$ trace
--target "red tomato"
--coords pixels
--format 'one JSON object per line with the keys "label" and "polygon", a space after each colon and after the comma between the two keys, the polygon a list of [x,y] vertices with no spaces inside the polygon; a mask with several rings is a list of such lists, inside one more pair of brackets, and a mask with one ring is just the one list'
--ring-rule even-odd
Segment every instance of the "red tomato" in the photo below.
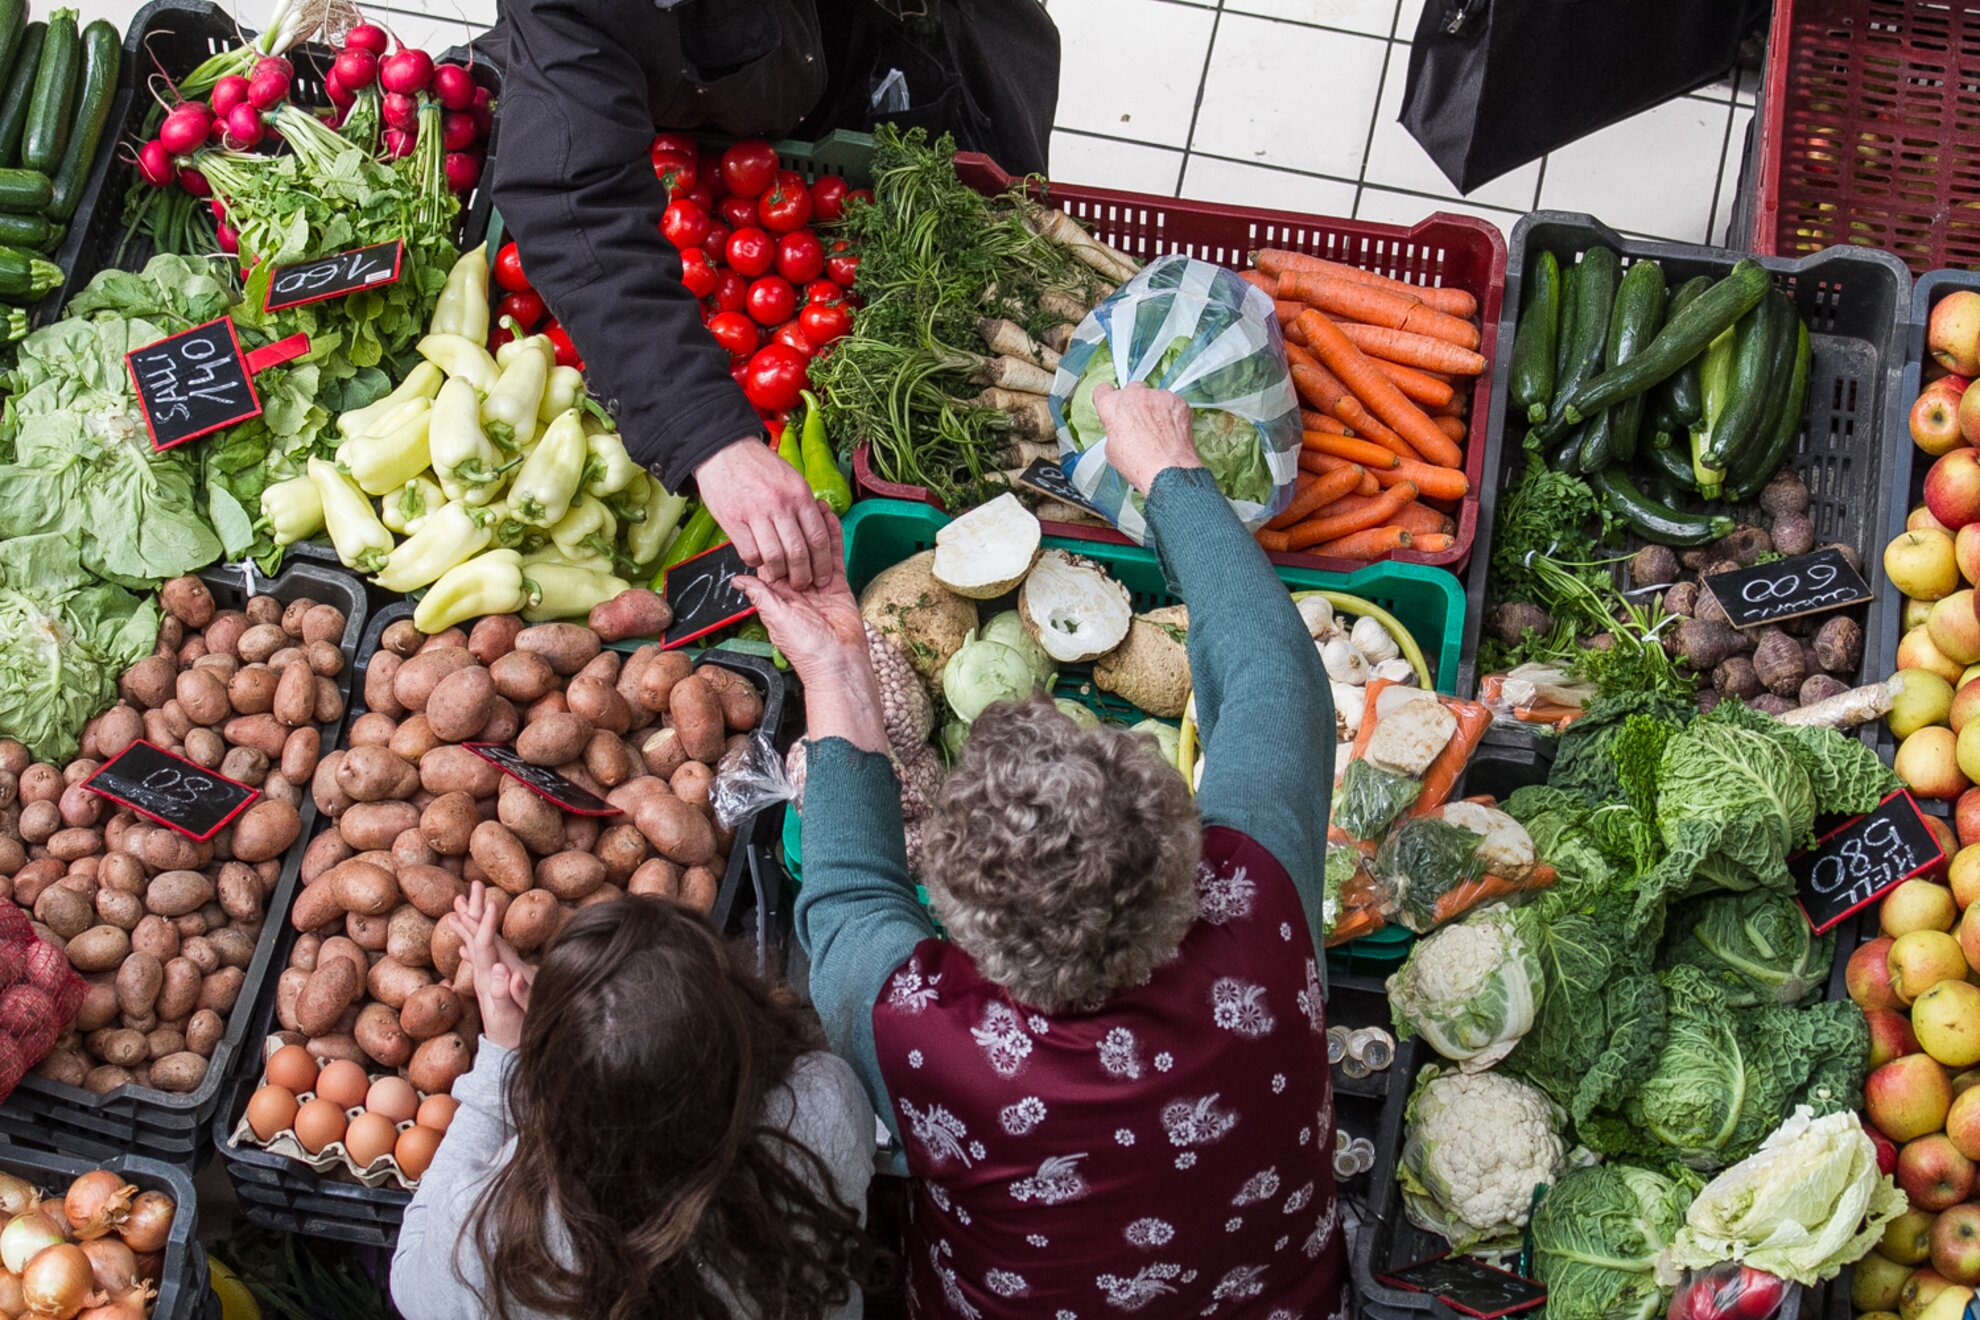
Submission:
{"label": "red tomato", "polygon": [[678,250],[696,247],[705,240],[709,221],[708,214],[691,200],[675,200],[666,208],[661,221],[661,229],[668,241]]}
{"label": "red tomato", "polygon": [[873,192],[869,189],[862,188],[849,191],[844,200],[846,205],[857,202],[872,204],[874,200]]}
{"label": "red tomato", "polygon": [[794,320],[784,323],[773,331],[771,337],[773,342],[795,349],[809,359],[815,351],[814,346],[804,333],[798,321]]}
{"label": "red tomato", "polygon": [[652,153],[669,152],[685,156],[692,160],[698,160],[701,148],[692,133],[677,131],[663,131],[656,134],[651,147]]}
{"label": "red tomato", "polygon": [[735,143],[724,152],[720,164],[720,173],[724,186],[736,197],[753,199],[763,194],[771,185],[777,172],[778,162],[774,148],[766,140],[752,139]]}
{"label": "red tomato", "polygon": [[685,195],[685,199],[693,201],[711,216],[715,213],[715,194],[705,180],[698,180],[697,185]]}
{"label": "red tomato", "polygon": [[739,312],[746,310],[748,281],[733,269],[718,269],[716,276],[716,284],[712,296],[719,310]]}
{"label": "red tomato", "polygon": [[822,347],[848,332],[852,324],[851,311],[841,302],[820,302],[807,305],[799,314],[798,321],[806,337],[814,347]]}
{"label": "red tomato", "polygon": [[1740,1292],[1732,1312],[1738,1320],[1768,1320],[1779,1306],[1785,1291],[1783,1280],[1775,1275],[1742,1264],[1739,1279]]}
{"label": "red tomato", "polygon": [[532,287],[524,272],[516,243],[512,241],[505,244],[498,252],[493,268],[493,277],[496,284],[505,290],[512,292],[529,291]]}
{"label": "red tomato", "polygon": [[718,266],[722,265],[726,258],[727,243],[733,232],[732,228],[716,219],[711,219],[706,233],[700,246]]}
{"label": "red tomato", "polygon": [[577,351],[569,335],[561,325],[554,322],[542,332],[552,341],[556,364],[582,370],[584,366],[583,360]]}
{"label": "red tomato", "polygon": [[772,187],[758,200],[758,211],[763,227],[774,233],[789,233],[803,227],[812,217],[812,203],[810,195],[801,177],[795,171],[781,171],[776,174]]}
{"label": "red tomato", "polygon": [[828,279],[814,279],[806,287],[803,293],[803,298],[805,305],[823,302],[840,302],[845,300],[845,291],[840,285]]}
{"label": "red tomato", "polygon": [[801,229],[784,235],[778,242],[775,264],[778,274],[797,285],[815,280],[822,274],[824,265],[824,249],[816,235],[810,229]]}
{"label": "red tomato", "polygon": [[759,228],[738,228],[728,241],[726,252],[728,266],[743,276],[753,279],[763,275],[770,269],[775,253],[775,244],[766,232]]}
{"label": "red tomato", "polygon": [[795,407],[800,401],[800,392],[808,387],[807,361],[804,355],[786,345],[774,343],[759,350],[750,359],[744,380],[744,390],[751,403],[760,409],[777,412]]}
{"label": "red tomato", "polygon": [[690,192],[697,186],[698,170],[694,157],[668,152],[653,154],[652,161],[654,171],[670,199]]}
{"label": "red tomato", "polygon": [[822,175],[811,184],[811,196],[814,217],[821,222],[832,222],[841,218],[848,188],[843,176]]}
{"label": "red tomato", "polygon": [[756,226],[757,222],[757,211],[754,199],[725,196],[717,200],[714,214],[733,229]]}
{"label": "red tomato", "polygon": [[498,322],[501,317],[512,317],[525,331],[533,328],[544,316],[546,308],[542,297],[533,291],[509,293],[500,300],[497,313]]}
{"label": "red tomato", "polygon": [[856,280],[859,257],[851,251],[851,245],[844,240],[835,240],[831,246],[831,253],[826,260],[826,275],[843,288],[852,288]]}
{"label": "red tomato", "polygon": [[688,248],[681,251],[680,256],[682,267],[682,285],[696,298],[706,298],[717,288],[718,276],[714,263],[701,248]]}
{"label": "red tomato", "polygon": [[730,374],[738,387],[743,387],[745,382],[749,358],[745,358],[733,360],[730,370]]}
{"label": "red tomato", "polygon": [[513,332],[505,326],[498,325],[490,331],[487,343],[487,349],[491,355],[515,338]]}
{"label": "red tomato", "polygon": [[759,330],[750,318],[740,312],[722,311],[708,321],[708,329],[718,343],[735,358],[743,358],[756,351],[759,341]]}
{"label": "red tomato", "polygon": [[752,318],[765,327],[775,326],[790,319],[795,311],[795,293],[788,281],[776,276],[767,276],[756,280],[750,285],[747,295],[747,309]]}

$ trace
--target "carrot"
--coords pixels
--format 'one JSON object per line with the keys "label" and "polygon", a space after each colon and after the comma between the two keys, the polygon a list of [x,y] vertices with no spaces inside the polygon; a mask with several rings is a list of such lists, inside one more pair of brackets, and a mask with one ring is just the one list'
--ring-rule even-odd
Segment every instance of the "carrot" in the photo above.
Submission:
{"label": "carrot", "polygon": [[1465,392],[1457,392],[1449,404],[1441,406],[1433,406],[1425,409],[1432,417],[1443,416],[1465,417],[1468,412],[1468,398]]}
{"label": "carrot", "polygon": [[1397,551],[1414,549],[1414,534],[1400,526],[1387,525],[1355,532],[1329,541],[1302,547],[1299,553],[1361,561],[1372,561]]}
{"label": "carrot", "polygon": [[1390,487],[1367,506],[1354,513],[1311,517],[1286,530],[1287,549],[1297,550],[1338,539],[1351,533],[1386,524],[1391,516],[1416,498],[1416,487],[1411,483],[1403,482]]}
{"label": "carrot", "polygon": [[1455,442],[1462,443],[1467,433],[1467,428],[1463,420],[1459,418],[1439,415],[1431,418],[1433,424],[1448,438]]}
{"label": "carrot", "polygon": [[[1387,519],[1389,524],[1407,529],[1420,541],[1424,535],[1447,534],[1454,529],[1455,523],[1452,517],[1419,500]],[[1366,509],[1373,502],[1372,498],[1358,494],[1349,494],[1337,500],[1327,508],[1329,513],[1348,513]]]}
{"label": "carrot", "polygon": [[[1350,466],[1361,466],[1350,461],[1303,448],[1297,461],[1301,472],[1322,475]],[[1361,484],[1354,493],[1363,496],[1374,496],[1379,494],[1382,488],[1373,474],[1364,469]]]}
{"label": "carrot", "polygon": [[1254,265],[1269,275],[1279,276],[1289,269],[1318,271],[1354,281],[1408,293],[1435,309],[1463,319],[1479,315],[1476,298],[1466,291],[1454,288],[1421,286],[1407,281],[1398,280],[1356,267],[1284,250],[1263,249],[1253,254]]}
{"label": "carrot", "polygon": [[1301,410],[1302,430],[1324,432],[1340,435],[1353,435],[1352,430],[1332,416],[1316,413],[1309,410]]}
{"label": "carrot", "polygon": [[1255,269],[1240,272],[1241,278],[1264,291],[1270,296],[1276,296],[1277,280]]}
{"label": "carrot", "polygon": [[1279,298],[1303,301],[1334,316],[1375,326],[1404,330],[1449,341],[1461,349],[1476,350],[1481,340],[1477,329],[1468,322],[1427,308],[1413,297],[1319,273],[1289,272],[1280,276]]}
{"label": "carrot", "polygon": [[[1455,389],[1451,384],[1437,379],[1427,372],[1372,356],[1371,361],[1410,400],[1425,408],[1429,408],[1447,404],[1454,397]],[[1350,326],[1343,326],[1344,333]]]}
{"label": "carrot", "polygon": [[1411,548],[1421,553],[1441,553],[1452,548],[1456,538],[1446,533],[1416,533]]}
{"label": "carrot", "polygon": [[1319,312],[1310,310],[1298,322],[1315,354],[1341,384],[1352,391],[1366,407],[1431,462],[1454,468],[1462,463],[1462,452],[1432,424],[1426,414],[1402,394],[1340,330],[1333,322]]}
{"label": "carrot", "polygon": [[1358,488],[1365,470],[1358,466],[1351,466],[1322,476],[1300,488],[1286,510],[1266,524],[1269,530],[1282,530],[1313,515]]}
{"label": "carrot", "polygon": [[[1472,751],[1492,722],[1491,710],[1477,702],[1446,697],[1441,699],[1457,720],[1459,728],[1422,777],[1422,791],[1408,814],[1415,816],[1427,814],[1444,803],[1469,760]],[[1370,700],[1377,694],[1369,692]]]}
{"label": "carrot", "polygon": [[1341,327],[1344,334],[1368,355],[1403,365],[1460,376],[1473,377],[1483,374],[1487,364],[1482,355],[1459,347],[1447,340],[1378,325],[1346,324]]}
{"label": "carrot", "polygon": [[1289,342],[1286,347],[1295,389],[1302,401],[1318,412],[1332,415],[1349,429],[1350,433],[1376,442],[1403,457],[1420,457],[1424,456],[1378,420],[1356,396],[1308,350]]}
{"label": "carrot", "polygon": [[1415,484],[1424,498],[1456,501],[1464,498],[1470,491],[1468,476],[1461,470],[1409,460],[1405,460],[1393,468],[1371,472],[1380,484],[1388,486],[1407,481]]}
{"label": "carrot", "polygon": [[1303,447],[1344,458],[1363,465],[1374,471],[1393,469],[1405,461],[1393,452],[1371,441],[1335,435],[1325,432],[1315,432],[1301,436]]}

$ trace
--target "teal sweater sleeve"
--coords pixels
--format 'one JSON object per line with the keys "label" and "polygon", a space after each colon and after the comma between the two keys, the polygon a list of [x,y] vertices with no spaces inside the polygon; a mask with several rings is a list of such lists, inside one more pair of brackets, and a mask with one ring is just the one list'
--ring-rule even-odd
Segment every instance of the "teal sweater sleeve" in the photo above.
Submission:
{"label": "teal sweater sleeve", "polygon": [[1197,795],[1205,822],[1229,826],[1257,840],[1287,868],[1298,892],[1317,950],[1321,945],[1324,847],[1332,778],[1335,717],[1328,683],[1309,633],[1268,560],[1203,469],[1169,469],[1156,477],[1145,510],[1155,547],[1170,587],[1188,606],[1188,653],[1205,768]]}

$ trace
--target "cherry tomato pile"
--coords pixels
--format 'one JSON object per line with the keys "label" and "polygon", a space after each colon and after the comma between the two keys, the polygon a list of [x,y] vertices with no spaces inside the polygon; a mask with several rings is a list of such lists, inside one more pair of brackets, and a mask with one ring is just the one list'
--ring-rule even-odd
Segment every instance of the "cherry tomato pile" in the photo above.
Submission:
{"label": "cherry tomato pile", "polygon": [[811,358],[850,330],[857,301],[852,291],[859,260],[845,240],[822,238],[812,226],[838,221],[849,198],[872,199],[867,190],[849,190],[844,178],[822,176],[808,186],[797,172],[781,169],[774,148],[762,139],[738,142],[717,155],[706,154],[691,134],[662,132],[650,144],[650,161],[670,200],[659,227],[681,256],[683,285],[703,302],[703,319],[713,337],[730,354],[734,376],[758,411],[768,418],[797,406]]}

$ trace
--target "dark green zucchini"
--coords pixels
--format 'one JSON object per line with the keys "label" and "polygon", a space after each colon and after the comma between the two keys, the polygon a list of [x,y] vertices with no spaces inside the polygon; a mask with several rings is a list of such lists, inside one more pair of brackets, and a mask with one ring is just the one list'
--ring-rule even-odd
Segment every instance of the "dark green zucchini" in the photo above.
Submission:
{"label": "dark green zucchini", "polygon": [[53,178],[52,196],[46,213],[56,221],[67,222],[74,214],[100,142],[115,91],[122,52],[122,39],[114,26],[99,19],[86,26],[81,33],[82,65],[74,113],[74,125]]}
{"label": "dark green zucchini", "polygon": [[1524,306],[1518,323],[1509,375],[1512,406],[1525,412],[1529,423],[1543,420],[1554,392],[1555,349],[1560,317],[1561,278],[1558,263],[1553,253],[1543,250],[1534,264]]}
{"label": "dark green zucchini", "polygon": [[1559,319],[1555,338],[1554,381],[1555,388],[1548,401],[1548,411],[1552,410],[1557,397],[1558,383],[1566,374],[1576,324],[1579,277],[1579,265],[1570,264],[1561,271]]}
{"label": "dark green zucchini", "polygon": [[0,211],[31,214],[39,214],[45,211],[52,197],[52,183],[46,175],[32,169],[0,168]]}
{"label": "dark green zucchini", "polygon": [[[1649,344],[1663,321],[1666,287],[1663,271],[1656,261],[1640,260],[1631,265],[1620,284],[1611,318],[1609,337],[1605,352],[1605,370],[1614,370],[1631,360]],[[1609,462],[1629,460],[1636,453],[1644,406],[1642,394],[1630,396],[1606,411],[1610,421],[1606,457]]]}
{"label": "dark green zucchini", "polygon": [[37,76],[40,53],[45,42],[46,24],[36,21],[28,24],[24,32],[19,56],[0,96],[0,166],[12,166],[18,163],[21,140]]}
{"label": "dark green zucchini", "polygon": [[1806,325],[1795,318],[1795,349],[1781,406],[1772,419],[1772,426],[1761,446],[1745,466],[1746,472],[1736,483],[1726,486],[1726,496],[1729,501],[1744,502],[1754,497],[1785,461],[1801,428],[1806,403],[1811,365],[1810,340]]}
{"label": "dark green zucchini", "polygon": [[45,252],[59,242],[63,231],[61,227],[51,224],[44,216],[0,213],[0,245],[38,252]]}
{"label": "dark green zucchini", "polygon": [[0,295],[36,298],[60,284],[63,277],[59,267],[30,253],[7,247],[0,247]]}
{"label": "dark green zucchini", "polygon": [[57,9],[50,15],[22,137],[21,162],[29,168],[52,174],[59,163],[71,132],[71,121],[79,75],[81,51],[77,12],[72,9]]}
{"label": "dark green zucchini", "polygon": [[[1679,367],[1663,384],[1660,394],[1669,401],[1675,422],[1684,427],[1694,425],[1702,418],[1704,409],[1699,369],[1702,352]],[[1713,283],[1709,276],[1696,276],[1682,284],[1672,293],[1667,314],[1673,320]]]}
{"label": "dark green zucchini", "polygon": [[1680,447],[1675,437],[1677,433],[1658,431],[1639,450],[1645,455],[1648,468],[1670,484],[1684,491],[1696,493],[1697,481],[1689,459],[1688,451]]}
{"label": "dark green zucchini", "polygon": [[1777,302],[1765,298],[1736,325],[1733,354],[1728,369],[1725,410],[1715,423],[1702,456],[1709,466],[1727,470],[1748,451],[1769,410],[1775,361],[1781,356],[1778,340],[1785,337],[1788,349],[1787,361],[1791,363],[1792,329],[1783,319]]}
{"label": "dark green zucchini", "polygon": [[1572,424],[1582,422],[1598,411],[1594,409],[1568,420],[1563,414],[1567,401],[1577,396],[1585,383],[1599,375],[1607,340],[1610,316],[1620,276],[1620,262],[1615,252],[1599,246],[1589,249],[1579,262],[1575,293],[1576,302],[1572,339],[1565,372],[1557,379],[1555,399],[1548,416],[1534,428],[1542,441],[1555,437]]}
{"label": "dark green zucchini", "polygon": [[1729,534],[1734,526],[1733,519],[1723,516],[1686,514],[1650,499],[1620,469],[1609,467],[1591,475],[1590,484],[1615,512],[1626,520],[1637,534],[1650,541],[1676,547],[1699,546]]}
{"label": "dark green zucchini", "polygon": [[1680,366],[1697,356],[1721,333],[1756,307],[1772,284],[1768,272],[1754,260],[1742,258],[1727,276],[1688,303],[1681,316],[1673,316],[1645,349],[1624,366],[1601,373],[1576,390],[1564,407],[1565,419],[1572,423],[1643,391],[1669,377]]}

